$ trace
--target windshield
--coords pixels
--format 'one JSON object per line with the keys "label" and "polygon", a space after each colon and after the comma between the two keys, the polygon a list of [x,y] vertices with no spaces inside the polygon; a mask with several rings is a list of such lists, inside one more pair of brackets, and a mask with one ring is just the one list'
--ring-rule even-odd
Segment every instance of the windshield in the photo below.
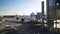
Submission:
{"label": "windshield", "polygon": [[[0,0],[0,34],[50,34],[50,33],[55,33],[55,30],[53,31],[53,29],[56,29],[53,27],[54,26],[54,20],[50,20],[50,22],[48,24],[46,19],[47,19],[46,16],[48,15],[46,13],[47,11],[46,12],[47,2],[46,2],[47,0]],[[49,9],[50,14],[54,17],[54,12],[55,12],[54,7],[55,7],[55,0],[49,0],[49,8],[48,9]],[[60,3],[59,2],[57,2],[57,5],[59,5]],[[49,16],[49,17],[51,17]],[[52,22],[50,23],[50,22]],[[49,24],[49,25],[48,25]]]}

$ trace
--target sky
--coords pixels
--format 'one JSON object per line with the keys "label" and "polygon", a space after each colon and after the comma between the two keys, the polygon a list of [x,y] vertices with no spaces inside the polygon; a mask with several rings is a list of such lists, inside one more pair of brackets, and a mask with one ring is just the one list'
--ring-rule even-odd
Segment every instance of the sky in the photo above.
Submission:
{"label": "sky", "polygon": [[44,2],[45,6],[44,11],[46,11],[46,0],[0,0],[0,15],[15,15],[17,13],[19,15],[30,15],[30,13],[34,12],[36,15],[37,12],[41,12],[42,8],[41,10],[42,5],[41,7],[41,1],[44,1],[45,3]]}

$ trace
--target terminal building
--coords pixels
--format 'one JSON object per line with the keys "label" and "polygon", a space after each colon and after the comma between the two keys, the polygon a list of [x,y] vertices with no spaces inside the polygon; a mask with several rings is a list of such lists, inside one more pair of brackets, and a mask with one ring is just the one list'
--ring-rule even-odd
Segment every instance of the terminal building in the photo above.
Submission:
{"label": "terminal building", "polygon": [[60,0],[47,0],[46,3],[47,1],[46,6],[46,11],[47,15],[46,20],[49,27],[50,29],[50,27],[53,28],[54,24],[55,22],[55,25],[56,23],[55,28],[58,28],[57,24],[60,23],[60,22],[57,21],[60,20]]}

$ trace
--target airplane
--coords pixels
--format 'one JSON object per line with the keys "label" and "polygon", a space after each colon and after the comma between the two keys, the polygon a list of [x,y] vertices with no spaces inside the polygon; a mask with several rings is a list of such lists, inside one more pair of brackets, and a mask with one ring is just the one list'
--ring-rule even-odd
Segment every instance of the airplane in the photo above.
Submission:
{"label": "airplane", "polygon": [[17,13],[16,15],[16,19],[19,19],[19,15]]}

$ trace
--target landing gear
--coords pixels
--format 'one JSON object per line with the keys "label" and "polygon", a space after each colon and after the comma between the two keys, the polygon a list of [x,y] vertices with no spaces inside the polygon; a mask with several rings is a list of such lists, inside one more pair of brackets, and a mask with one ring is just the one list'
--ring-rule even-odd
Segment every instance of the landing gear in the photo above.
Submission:
{"label": "landing gear", "polygon": [[22,18],[21,21],[22,22],[25,20]]}

